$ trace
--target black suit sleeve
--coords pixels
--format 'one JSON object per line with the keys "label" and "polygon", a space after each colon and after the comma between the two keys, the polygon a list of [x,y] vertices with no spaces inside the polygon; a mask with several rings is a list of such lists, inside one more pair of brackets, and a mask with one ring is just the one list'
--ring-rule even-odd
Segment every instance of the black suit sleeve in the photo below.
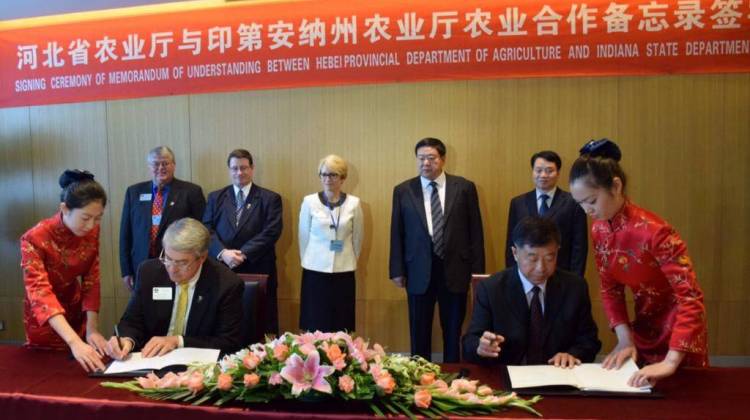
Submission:
{"label": "black suit sleeve", "polygon": [[588,249],[588,228],[586,215],[582,208],[574,202],[575,207],[573,221],[571,247],[571,252],[570,271],[571,271],[583,277],[585,273],[586,264]]}
{"label": "black suit sleeve", "polygon": [[[184,336],[183,338],[185,347],[211,348],[219,349],[224,353],[233,352],[241,347],[241,340],[242,300],[244,284],[240,281],[233,281],[229,287],[222,287],[221,294],[218,303],[216,328],[212,336]],[[217,281],[227,281],[223,277]]]}
{"label": "black suit sleeve", "polygon": [[588,293],[588,287],[584,279],[581,283],[581,297],[577,317],[578,321],[576,335],[574,343],[566,352],[576,357],[585,363],[593,362],[594,359],[601,347],[601,343],[598,338],[598,331],[597,326],[592,316],[590,299]]}
{"label": "black suit sleeve", "polygon": [[509,208],[508,220],[507,229],[506,239],[505,260],[505,267],[507,268],[515,265],[515,260],[513,256],[512,249],[513,244],[512,239],[512,232],[515,226],[516,222],[517,215],[515,213],[515,209],[514,202],[512,199]]}
{"label": "black suit sleeve", "polygon": [[216,258],[221,251],[226,248],[225,244],[220,239],[216,232],[216,227],[214,221],[216,218],[217,206],[219,194],[218,192],[209,193],[208,201],[203,214],[202,222],[207,227],[210,232],[209,257]]}
{"label": "black suit sleeve", "polygon": [[467,332],[462,339],[463,360],[473,363],[490,363],[496,360],[481,357],[477,353],[480,339],[484,332],[493,330],[492,309],[489,299],[486,283],[483,281],[477,283],[471,319]]}
{"label": "black suit sleeve", "polygon": [[469,208],[469,226],[470,230],[473,261],[472,262],[472,273],[485,273],[485,262],[484,245],[482,221],[481,214],[476,186],[473,182],[469,182],[469,186],[468,190],[470,207]]}
{"label": "black suit sleeve", "polygon": [[389,270],[389,278],[393,278],[405,276],[404,258],[403,253],[404,230],[403,221],[401,217],[401,213],[400,194],[397,186],[393,192],[390,243]]}
{"label": "black suit sleeve", "polygon": [[120,260],[121,276],[135,275],[131,256],[131,252],[133,244],[133,238],[132,227],[130,217],[130,205],[130,187],[126,190],[121,218],[119,245],[119,254]]}
{"label": "black suit sleeve", "polygon": [[206,201],[201,187],[196,185],[191,189],[188,199],[190,209],[189,210],[189,217],[193,218],[197,220],[202,220],[206,206]]}
{"label": "black suit sleeve", "polygon": [[146,297],[143,294],[150,290],[150,287],[143,285],[142,272],[144,270],[139,270],[138,277],[139,277],[135,283],[136,287],[131,297],[124,313],[118,324],[118,329],[121,337],[127,337],[133,339],[134,343],[133,351],[139,349],[145,344],[146,330],[145,310],[144,306]]}
{"label": "black suit sleeve", "polygon": [[282,218],[282,205],[281,198],[277,193],[268,192],[264,200],[266,200],[265,207],[265,218],[262,231],[255,235],[241,246],[240,250],[247,258],[247,260],[253,263],[266,254],[274,247],[281,234],[283,225]]}

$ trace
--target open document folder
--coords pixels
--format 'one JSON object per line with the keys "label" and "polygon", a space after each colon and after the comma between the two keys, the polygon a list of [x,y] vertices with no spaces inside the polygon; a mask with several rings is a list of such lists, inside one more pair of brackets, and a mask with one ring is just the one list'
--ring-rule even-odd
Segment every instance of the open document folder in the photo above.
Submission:
{"label": "open document folder", "polygon": [[120,361],[116,360],[112,362],[104,372],[103,375],[123,375],[130,376],[144,374],[150,371],[162,369],[169,366],[185,366],[190,364],[199,363],[204,364],[217,362],[221,350],[215,349],[193,348],[186,347],[176,349],[162,356],[144,358],[140,352],[132,353],[124,360]]}
{"label": "open document folder", "polygon": [[628,385],[628,379],[639,369],[631,358],[619,369],[605,370],[598,363],[582,364],[570,369],[559,368],[551,365],[507,366],[511,388],[516,389],[554,387],[567,386],[576,388],[581,391],[590,392],[647,394],[652,392],[651,386],[641,387],[633,387]]}

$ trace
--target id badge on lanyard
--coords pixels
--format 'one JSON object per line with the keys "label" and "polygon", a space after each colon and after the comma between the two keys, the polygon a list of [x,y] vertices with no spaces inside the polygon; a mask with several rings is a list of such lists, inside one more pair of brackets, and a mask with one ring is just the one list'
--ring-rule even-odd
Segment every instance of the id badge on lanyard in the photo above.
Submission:
{"label": "id badge on lanyard", "polygon": [[333,230],[334,234],[334,239],[331,240],[329,246],[329,250],[334,252],[339,253],[343,251],[344,244],[342,240],[337,239],[337,233],[340,223],[341,209],[339,205],[339,210],[335,219],[333,214],[335,209],[326,201],[326,206],[329,210],[329,214],[331,219],[331,224],[329,227]]}

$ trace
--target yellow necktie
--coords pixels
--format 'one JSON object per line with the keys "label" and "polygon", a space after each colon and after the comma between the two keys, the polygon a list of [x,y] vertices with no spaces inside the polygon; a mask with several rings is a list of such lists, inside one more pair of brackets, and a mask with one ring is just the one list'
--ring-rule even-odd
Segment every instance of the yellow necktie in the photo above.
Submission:
{"label": "yellow necktie", "polygon": [[188,290],[189,284],[185,283],[180,285],[180,295],[178,299],[177,306],[177,310],[176,314],[173,335],[184,335],[184,325],[186,316],[188,300]]}

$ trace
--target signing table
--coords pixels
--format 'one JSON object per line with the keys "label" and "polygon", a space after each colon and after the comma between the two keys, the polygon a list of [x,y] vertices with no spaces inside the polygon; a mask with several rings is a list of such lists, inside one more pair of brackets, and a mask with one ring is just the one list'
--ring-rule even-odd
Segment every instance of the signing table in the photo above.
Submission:
{"label": "signing table", "polygon": [[[26,349],[20,346],[0,346],[0,418],[31,420],[37,419],[52,420],[91,418],[134,420],[156,419],[163,420],[227,420],[252,417],[281,419],[298,418],[328,419],[335,418],[372,418],[366,406],[325,403],[296,403],[284,402],[256,406],[251,409],[236,407],[193,406],[177,403],[148,400],[128,391],[100,387],[101,378],[89,378],[68,353]],[[748,418],[750,411],[750,368],[710,368],[706,369],[683,369],[674,376],[660,383],[657,388],[664,398],[652,399],[575,397],[549,396],[535,406],[547,419],[560,418],[633,419],[725,419]],[[457,371],[461,368],[468,368],[470,377],[496,387],[501,384],[499,369],[468,365],[445,365],[446,371]],[[528,414],[515,410],[497,413],[496,418],[532,418]]]}

